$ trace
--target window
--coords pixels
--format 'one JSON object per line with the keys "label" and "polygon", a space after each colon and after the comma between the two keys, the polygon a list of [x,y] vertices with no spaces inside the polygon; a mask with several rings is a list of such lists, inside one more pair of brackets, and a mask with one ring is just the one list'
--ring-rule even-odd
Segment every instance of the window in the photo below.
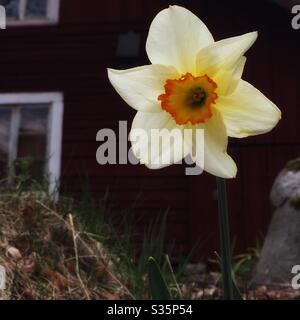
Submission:
{"label": "window", "polygon": [[0,5],[4,6],[6,10],[7,20],[7,25],[19,26],[26,25],[54,24],[58,22],[59,16],[59,4],[60,0],[0,0]]}
{"label": "window", "polygon": [[39,94],[0,94],[0,176],[2,176],[7,169],[9,163],[16,160],[21,160],[28,157],[32,158],[33,162],[30,173],[34,179],[38,180],[42,179],[45,174],[49,174],[50,184],[50,192],[54,192],[60,175],[61,149],[63,114],[63,101],[62,94],[58,93],[43,93]]}

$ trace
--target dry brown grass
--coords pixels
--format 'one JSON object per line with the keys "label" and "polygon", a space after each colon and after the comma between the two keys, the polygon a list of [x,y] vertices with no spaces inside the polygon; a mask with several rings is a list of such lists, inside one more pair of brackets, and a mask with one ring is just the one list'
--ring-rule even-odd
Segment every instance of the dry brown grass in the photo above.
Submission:
{"label": "dry brown grass", "polygon": [[0,202],[0,264],[6,268],[7,276],[7,289],[0,292],[0,299],[53,299],[57,300],[84,299],[126,299],[131,298],[131,294],[121,280],[121,276],[116,272],[110,256],[102,244],[89,234],[84,232],[71,211],[68,216],[64,217],[59,213],[57,208],[46,200],[41,199],[35,193],[23,195],[15,194],[1,195]]}

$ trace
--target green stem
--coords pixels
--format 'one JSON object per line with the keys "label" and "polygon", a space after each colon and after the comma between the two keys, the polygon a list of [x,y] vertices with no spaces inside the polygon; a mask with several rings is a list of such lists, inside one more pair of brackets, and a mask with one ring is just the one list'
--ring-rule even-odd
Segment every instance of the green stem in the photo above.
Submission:
{"label": "green stem", "polygon": [[229,300],[233,300],[233,282],[232,278],[231,257],[231,253],[230,238],[229,227],[228,208],[227,203],[226,184],[224,179],[217,177],[218,204],[219,222],[220,239],[221,249],[222,276],[223,284],[223,291],[224,299]]}

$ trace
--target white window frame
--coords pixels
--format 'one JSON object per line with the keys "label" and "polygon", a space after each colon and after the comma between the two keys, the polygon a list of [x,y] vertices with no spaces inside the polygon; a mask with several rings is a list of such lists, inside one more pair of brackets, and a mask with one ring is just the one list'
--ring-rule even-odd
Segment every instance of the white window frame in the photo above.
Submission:
{"label": "white window frame", "polygon": [[[62,142],[63,130],[63,115],[64,111],[63,94],[58,92],[48,92],[46,93],[18,93],[0,94],[0,106],[9,104],[13,105],[40,104],[49,104],[48,140],[47,153],[48,159],[46,171],[49,175],[50,182],[49,189],[49,193],[56,193],[60,177],[61,171]],[[13,135],[10,140],[11,143],[15,143],[17,138],[12,131]],[[16,115],[16,117],[11,127],[17,124],[20,120]]]}
{"label": "white window frame", "polygon": [[27,0],[20,0],[19,9],[19,16],[17,20],[7,18],[6,21],[6,25],[9,26],[24,26],[45,25],[54,25],[58,23],[59,22],[60,4],[60,0],[48,0],[47,5],[46,16],[41,18],[26,18],[25,13]]}

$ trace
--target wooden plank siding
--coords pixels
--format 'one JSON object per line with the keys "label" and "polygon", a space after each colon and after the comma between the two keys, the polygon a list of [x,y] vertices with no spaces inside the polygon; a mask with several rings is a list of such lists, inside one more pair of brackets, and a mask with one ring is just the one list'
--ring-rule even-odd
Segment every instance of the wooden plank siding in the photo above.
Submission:
{"label": "wooden plank siding", "polygon": [[[119,62],[115,56],[118,35],[129,30],[140,32],[143,40],[140,59],[137,63],[149,63],[146,56],[144,46],[149,24],[157,12],[168,5],[168,1],[112,0],[108,1],[90,0],[62,0],[59,26],[12,28],[0,32],[0,92],[18,92],[63,91],[65,102],[62,171],[63,192],[79,196],[87,180],[92,194],[96,198],[101,198],[109,189],[109,198],[116,208],[133,207],[139,230],[143,230],[145,225],[158,213],[169,208],[168,241],[176,240],[187,253],[199,240],[200,248],[195,258],[206,258],[218,249],[217,206],[214,177],[207,175],[188,177],[184,175],[184,167],[174,166],[158,171],[151,171],[142,166],[98,166],[95,157],[98,144],[95,140],[97,131],[102,128],[118,129],[118,120],[128,120],[130,124],[135,112],[125,104],[112,88],[107,78],[106,67],[117,67]],[[228,182],[229,201],[233,239],[237,240],[237,250],[242,251],[255,244],[257,236],[265,234],[272,212],[269,203],[269,190],[276,175],[288,160],[300,154],[299,126],[300,110],[300,99],[299,80],[300,33],[291,29],[291,13],[268,1],[256,0],[248,2],[233,0],[223,1],[209,0],[193,1],[176,1],[199,15],[208,26],[217,40],[255,30],[259,30],[259,38],[247,55],[248,59],[244,78],[259,88],[283,110],[283,119],[275,130],[266,135],[239,140],[231,138],[229,150],[239,167],[238,178]]]}

